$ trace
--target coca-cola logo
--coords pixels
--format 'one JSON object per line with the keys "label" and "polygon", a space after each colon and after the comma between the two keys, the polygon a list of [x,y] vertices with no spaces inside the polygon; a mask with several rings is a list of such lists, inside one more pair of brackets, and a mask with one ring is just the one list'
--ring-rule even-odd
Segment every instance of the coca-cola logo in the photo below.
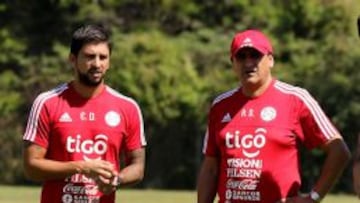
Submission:
{"label": "coca-cola logo", "polygon": [[66,193],[76,194],[89,195],[97,195],[98,191],[98,186],[96,185],[75,185],[71,183],[67,184],[63,187],[63,192]]}
{"label": "coca-cola logo", "polygon": [[250,179],[237,180],[229,179],[227,182],[226,187],[229,189],[247,190],[256,190],[258,182],[260,181],[256,180]]}

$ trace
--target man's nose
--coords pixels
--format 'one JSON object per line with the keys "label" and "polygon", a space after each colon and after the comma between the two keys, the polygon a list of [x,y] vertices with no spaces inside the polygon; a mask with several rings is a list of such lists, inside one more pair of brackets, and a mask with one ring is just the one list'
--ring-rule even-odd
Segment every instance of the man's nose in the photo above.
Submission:
{"label": "man's nose", "polygon": [[101,62],[100,57],[95,57],[93,63],[94,66],[99,67],[100,67]]}

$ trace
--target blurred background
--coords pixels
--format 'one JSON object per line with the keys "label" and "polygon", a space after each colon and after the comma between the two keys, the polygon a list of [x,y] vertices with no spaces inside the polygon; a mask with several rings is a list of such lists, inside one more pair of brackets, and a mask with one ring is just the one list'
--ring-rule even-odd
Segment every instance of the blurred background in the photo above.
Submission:
{"label": "blurred background", "polygon": [[[136,187],[141,188],[194,190],[201,157],[202,139],[205,131],[207,111],[214,97],[222,92],[237,87],[238,83],[232,72],[229,57],[229,49],[232,37],[238,31],[249,28],[259,28],[271,38],[275,51],[275,62],[274,75],[281,80],[307,88],[320,104],[343,135],[350,149],[354,152],[357,136],[360,132],[360,40],[357,33],[356,20],[360,13],[360,0],[328,0],[308,1],[300,0],[284,1],[270,0],[266,1],[246,0],[102,0],[75,1],[71,0],[2,0],[0,4],[0,94],[0,184],[21,186],[38,184],[25,179],[22,166],[22,136],[31,104],[38,94],[72,78],[72,70],[67,62],[71,33],[80,25],[86,23],[101,23],[111,31],[114,46],[111,66],[106,81],[114,88],[138,101],[143,111],[146,134],[148,140],[146,174],[144,181]],[[302,162],[304,190],[311,187],[315,176],[320,173],[323,157],[320,151],[304,152]],[[331,193],[353,193],[350,164]]]}

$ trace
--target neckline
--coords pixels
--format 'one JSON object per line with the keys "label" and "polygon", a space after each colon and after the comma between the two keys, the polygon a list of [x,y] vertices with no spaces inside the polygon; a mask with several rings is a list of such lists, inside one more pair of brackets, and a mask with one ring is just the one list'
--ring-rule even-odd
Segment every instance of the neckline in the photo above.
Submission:
{"label": "neckline", "polygon": [[77,100],[82,101],[88,101],[95,100],[100,97],[106,92],[107,87],[108,86],[104,84],[100,91],[97,95],[94,95],[90,97],[85,97],[83,96],[76,90],[74,86],[73,81],[72,81],[68,83],[69,88],[72,93],[73,91],[74,98],[75,96]]}
{"label": "neckline", "polygon": [[242,98],[244,98],[248,100],[255,100],[259,98],[263,97],[268,94],[269,91],[270,93],[270,89],[273,87],[276,80],[277,79],[271,79],[271,82],[270,83],[263,93],[257,96],[248,96],[244,94],[242,90],[243,89],[242,85],[239,89],[239,92]]}

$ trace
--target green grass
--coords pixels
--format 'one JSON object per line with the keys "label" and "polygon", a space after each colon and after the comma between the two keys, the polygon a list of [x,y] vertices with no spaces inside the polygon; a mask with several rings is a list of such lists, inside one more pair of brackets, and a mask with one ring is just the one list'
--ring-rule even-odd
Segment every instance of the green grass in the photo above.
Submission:
{"label": "green grass", "polygon": [[[159,190],[136,190],[126,189],[124,190],[119,190],[117,193],[117,202],[122,203],[196,203],[196,191],[181,191]],[[0,186],[0,203],[39,203],[40,188],[39,187],[7,186]],[[326,203],[359,203],[359,199],[358,199],[353,195],[329,195],[321,202]]]}

